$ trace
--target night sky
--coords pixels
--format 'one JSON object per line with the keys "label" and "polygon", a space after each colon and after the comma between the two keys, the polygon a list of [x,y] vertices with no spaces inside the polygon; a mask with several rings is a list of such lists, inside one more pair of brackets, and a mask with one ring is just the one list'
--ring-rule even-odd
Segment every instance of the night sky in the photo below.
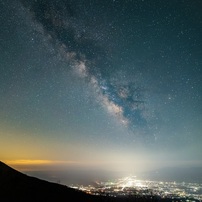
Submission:
{"label": "night sky", "polygon": [[0,0],[0,141],[0,159],[23,170],[34,170],[59,169],[67,171],[71,169],[119,172],[126,174],[143,172],[170,167],[202,167],[202,0],[77,0]]}

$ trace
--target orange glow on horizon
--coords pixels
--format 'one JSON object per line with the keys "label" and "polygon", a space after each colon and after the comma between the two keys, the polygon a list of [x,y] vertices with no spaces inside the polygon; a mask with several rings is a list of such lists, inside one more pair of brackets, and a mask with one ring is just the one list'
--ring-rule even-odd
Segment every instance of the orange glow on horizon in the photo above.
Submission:
{"label": "orange glow on horizon", "polygon": [[64,168],[68,166],[72,166],[76,164],[80,164],[78,162],[70,161],[62,161],[44,160],[37,160],[23,159],[19,159],[17,160],[6,160],[5,163],[10,166],[18,170],[22,171],[26,171],[43,170],[49,170],[61,168]]}
{"label": "orange glow on horizon", "polygon": [[55,160],[57,161],[51,160],[38,160],[34,159],[36,160],[24,159],[17,159],[15,160],[6,160],[5,163],[9,165],[21,166],[25,165],[30,166],[30,165],[35,166],[42,165],[40,166],[47,165],[84,165],[89,163],[85,163],[81,161],[59,161]]}
{"label": "orange glow on horizon", "polygon": [[19,160],[9,160],[4,163],[6,163],[12,165],[37,165],[52,164],[53,162],[54,161],[46,160],[27,160],[21,159]]}

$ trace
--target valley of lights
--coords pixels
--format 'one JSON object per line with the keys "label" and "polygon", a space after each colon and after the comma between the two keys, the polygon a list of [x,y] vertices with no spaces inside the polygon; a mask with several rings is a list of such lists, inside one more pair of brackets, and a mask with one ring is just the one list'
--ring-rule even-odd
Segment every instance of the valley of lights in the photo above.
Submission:
{"label": "valley of lights", "polygon": [[167,198],[179,201],[187,201],[185,202],[194,201],[202,201],[202,184],[194,183],[180,182],[171,182],[155,181],[143,180],[139,180],[134,176],[130,176],[132,177],[127,177],[116,180],[104,182],[96,182],[95,186],[91,185],[85,186],[81,185],[77,186],[73,186],[71,187],[76,188],[90,194],[116,197],[119,196],[131,196],[151,198],[152,197],[163,198]]}

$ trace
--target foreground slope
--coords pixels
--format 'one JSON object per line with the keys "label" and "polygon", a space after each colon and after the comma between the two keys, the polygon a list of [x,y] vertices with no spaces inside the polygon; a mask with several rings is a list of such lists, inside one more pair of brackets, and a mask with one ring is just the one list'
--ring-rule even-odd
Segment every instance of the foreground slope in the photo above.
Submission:
{"label": "foreground slope", "polygon": [[94,196],[88,195],[80,191],[70,188],[66,186],[54,183],[49,182],[33,177],[28,176],[15,170],[12,168],[1,162],[0,163],[0,201],[80,201],[80,199],[89,199],[86,201],[93,201]]}

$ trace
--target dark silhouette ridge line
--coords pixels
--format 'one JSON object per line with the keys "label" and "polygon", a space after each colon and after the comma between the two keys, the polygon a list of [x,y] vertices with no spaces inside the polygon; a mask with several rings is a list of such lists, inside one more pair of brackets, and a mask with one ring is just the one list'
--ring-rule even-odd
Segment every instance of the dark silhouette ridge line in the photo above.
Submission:
{"label": "dark silhouette ridge line", "polygon": [[4,163],[0,161],[0,201],[2,199],[10,201],[19,201],[17,200],[22,201],[20,200],[27,201],[59,201],[66,201],[70,198],[74,199],[89,198],[94,198],[94,196],[88,195],[85,193],[81,191],[59,184],[51,182],[34,177],[29,176],[18,171],[10,167]]}

